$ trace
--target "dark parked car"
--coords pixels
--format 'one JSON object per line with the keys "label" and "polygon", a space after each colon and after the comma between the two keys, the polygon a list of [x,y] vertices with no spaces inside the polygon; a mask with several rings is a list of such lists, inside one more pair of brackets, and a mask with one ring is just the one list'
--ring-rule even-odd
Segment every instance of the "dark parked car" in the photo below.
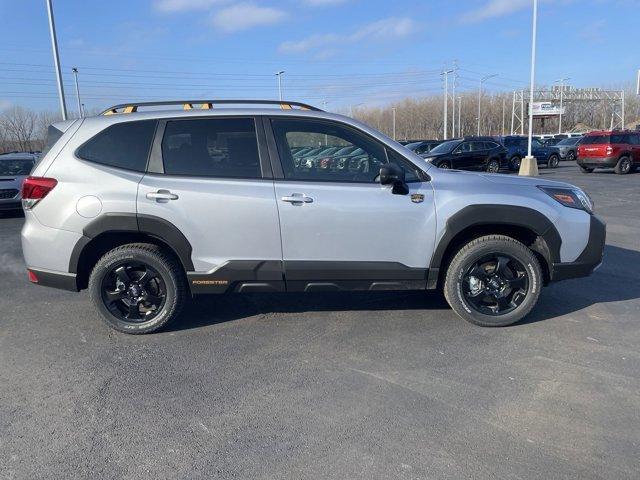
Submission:
{"label": "dark parked car", "polygon": [[596,168],[613,168],[616,174],[625,174],[634,171],[640,166],[640,132],[632,131],[595,131],[587,134],[583,137],[578,148],[578,155],[577,162],[583,173],[591,173]]}
{"label": "dark parked car", "polygon": [[430,153],[433,148],[443,143],[443,141],[435,140],[426,140],[410,143],[405,145],[405,147],[411,150],[417,154],[423,156]]}
{"label": "dark parked car", "polygon": [[22,208],[20,194],[23,182],[30,173],[38,159],[38,155],[30,153],[11,153],[9,154],[0,155],[0,210],[19,210]]}
{"label": "dark parked car", "polygon": [[488,172],[495,173],[499,171],[501,167],[507,166],[507,150],[500,144],[492,138],[488,137],[466,137],[468,138],[447,141],[433,148],[428,155],[424,157],[427,161],[440,168],[466,170],[484,170]]}
{"label": "dark parked car", "polygon": [[[507,150],[507,155],[509,168],[513,171],[519,170],[522,158],[527,155],[528,149],[528,138],[525,136],[506,136],[503,140],[503,144]],[[550,168],[554,168],[558,166],[560,159],[559,152],[552,147],[543,145],[538,139],[532,137],[532,155],[536,158],[538,165],[545,165]]]}
{"label": "dark parked car", "polygon": [[559,155],[561,160],[575,161],[577,157],[577,151],[579,143],[583,137],[571,137],[563,139],[559,142],[553,147],[557,151]]}

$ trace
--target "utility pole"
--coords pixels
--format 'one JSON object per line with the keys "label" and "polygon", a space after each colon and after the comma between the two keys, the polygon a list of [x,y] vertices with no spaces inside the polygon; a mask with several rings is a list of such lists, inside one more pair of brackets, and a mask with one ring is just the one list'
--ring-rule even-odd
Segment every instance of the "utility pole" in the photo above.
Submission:
{"label": "utility pole", "polygon": [[[460,96],[458,96],[458,138],[460,138],[462,136],[461,131],[461,113],[462,97]],[[455,131],[454,134],[455,136]]]}
{"label": "utility pole", "polygon": [[535,80],[536,47],[537,27],[537,14],[538,0],[533,0],[532,31],[531,65],[530,82],[529,109],[529,116],[527,157],[522,160],[519,173],[521,175],[528,175],[533,176],[538,175],[537,161],[532,155],[533,116],[533,107]]}
{"label": "utility pole", "polygon": [[497,76],[497,74],[492,74],[490,75],[486,75],[480,79],[479,89],[478,96],[478,107],[477,130],[477,135],[480,136],[481,122],[481,105],[482,91],[482,87],[484,82],[489,79]]}
{"label": "utility pole", "polygon": [[67,112],[61,71],[59,57],[53,10],[52,4],[52,0],[46,0],[48,14],[50,34],[53,54],[54,62],[54,67],[56,71],[56,75],[59,99],[62,117],[63,120],[67,120]]}
{"label": "utility pole", "polygon": [[570,77],[564,77],[566,78],[562,78],[555,81],[556,83],[560,82],[560,103],[559,124],[558,133],[561,134],[562,132],[562,122],[563,100],[564,82],[570,80]]}
{"label": "utility pole", "polygon": [[77,102],[78,112],[79,118],[83,118],[84,116],[81,100],[80,96],[78,80],[78,70],[75,66],[74,68],[73,66],[72,71],[74,75],[75,87],[77,98]]}
{"label": "utility pole", "polygon": [[456,97],[455,92],[457,80],[457,60],[454,60],[453,74],[452,93],[452,136],[455,137],[456,133]]}
{"label": "utility pole", "polygon": [[396,107],[392,107],[392,129],[393,135],[392,137],[395,141],[396,139]]}
{"label": "utility pole", "polygon": [[281,102],[283,99],[282,93],[282,89],[281,76],[286,72],[282,70],[280,71],[279,71],[275,74],[277,78],[278,89],[279,99]]}
{"label": "utility pole", "polygon": [[501,135],[504,136],[505,134],[505,99],[503,95],[502,104],[502,122]]}
{"label": "utility pole", "polygon": [[448,70],[441,73],[444,77],[444,120],[443,124],[444,132],[443,139],[447,141],[448,131],[448,74],[453,73],[454,70]]}

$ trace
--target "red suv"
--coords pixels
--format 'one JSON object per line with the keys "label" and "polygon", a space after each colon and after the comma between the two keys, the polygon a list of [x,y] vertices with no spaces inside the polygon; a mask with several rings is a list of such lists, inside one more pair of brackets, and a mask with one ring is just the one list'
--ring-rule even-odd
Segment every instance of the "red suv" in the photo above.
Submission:
{"label": "red suv", "polygon": [[640,131],[594,131],[585,135],[580,142],[577,154],[577,162],[582,172],[591,173],[596,168],[613,168],[616,174],[626,174],[636,169],[640,164]]}

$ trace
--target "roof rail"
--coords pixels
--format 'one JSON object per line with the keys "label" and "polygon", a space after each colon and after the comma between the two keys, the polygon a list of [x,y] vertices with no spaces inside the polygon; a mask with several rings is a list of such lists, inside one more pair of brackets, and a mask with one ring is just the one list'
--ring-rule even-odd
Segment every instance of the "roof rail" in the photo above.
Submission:
{"label": "roof rail", "polygon": [[140,102],[120,104],[111,107],[101,113],[101,115],[110,115],[120,113],[130,113],[137,112],[140,107],[150,107],[161,106],[182,105],[183,110],[190,110],[198,107],[205,110],[211,109],[216,105],[279,105],[282,110],[291,110],[295,107],[302,110],[323,111],[315,107],[300,102],[296,102],[272,100],[232,100],[224,99],[222,100],[187,100]]}

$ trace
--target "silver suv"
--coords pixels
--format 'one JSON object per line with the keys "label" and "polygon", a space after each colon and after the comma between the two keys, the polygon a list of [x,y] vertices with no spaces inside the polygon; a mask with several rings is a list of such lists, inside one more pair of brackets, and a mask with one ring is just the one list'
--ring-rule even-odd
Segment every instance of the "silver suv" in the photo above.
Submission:
{"label": "silver suv", "polygon": [[[352,119],[293,102],[207,100],[114,106],[100,116],[54,124],[56,141],[23,186],[23,201],[26,220],[22,233],[23,250],[31,282],[74,291],[88,289],[97,310],[111,327],[126,333],[151,333],[177,317],[188,296],[211,293],[343,290],[421,290],[441,288],[454,311],[464,319],[482,326],[505,326],[521,320],[536,305],[541,287],[553,281],[589,275],[602,261],[606,227],[592,212],[592,200],[576,186],[534,178],[440,170],[386,136]],[[170,106],[184,103],[182,111]]]}
{"label": "silver suv", "polygon": [[14,152],[0,155],[0,211],[15,210],[22,210],[20,192],[24,181],[30,173],[38,159],[38,155],[33,153],[22,153]]}

